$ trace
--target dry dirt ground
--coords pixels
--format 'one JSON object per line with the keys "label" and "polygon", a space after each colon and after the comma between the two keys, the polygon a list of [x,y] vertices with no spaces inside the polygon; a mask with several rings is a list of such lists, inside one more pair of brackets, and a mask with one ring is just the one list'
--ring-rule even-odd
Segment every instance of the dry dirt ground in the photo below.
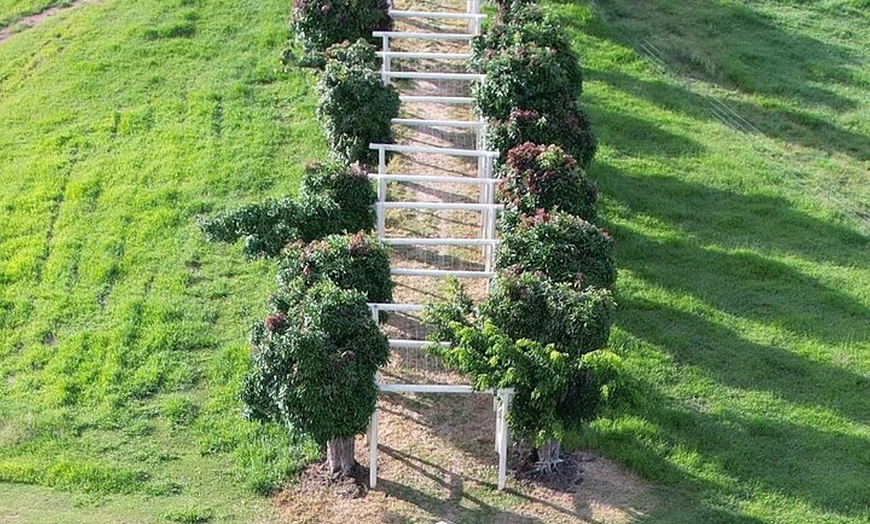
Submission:
{"label": "dry dirt ground", "polygon": [[[297,484],[276,495],[274,503],[284,521],[296,523],[432,523],[440,521],[455,523],[559,523],[566,522],[621,523],[634,521],[656,507],[659,502],[651,487],[615,463],[587,452],[577,452],[570,456],[580,471],[576,482],[563,482],[559,489],[510,478],[506,492],[496,490],[497,454],[494,450],[495,419],[492,398],[484,394],[471,395],[425,394],[407,395],[387,394],[379,400],[379,480],[376,490],[356,489],[344,483],[325,487],[316,465],[310,469]],[[387,236],[442,237],[480,237],[480,215],[475,212],[437,212],[397,211],[387,216]],[[391,363],[378,378],[388,382],[458,384],[468,380],[442,367],[435,358],[414,350],[394,351]],[[393,267],[456,269],[482,269],[483,259],[481,249],[430,248],[396,250],[392,256]],[[476,176],[477,161],[439,155],[412,154],[392,157],[388,172],[430,175]],[[474,202],[480,197],[477,186],[420,183],[389,186],[388,200]],[[474,149],[474,131],[431,127],[427,128],[396,129],[398,143]],[[420,303],[442,295],[443,282],[433,278],[399,277],[394,299],[398,303]],[[402,117],[473,120],[468,107],[435,104],[404,104]],[[452,82],[414,81],[398,85],[402,94],[468,96],[468,86]],[[415,317],[393,314],[385,327],[391,338],[423,339],[426,332]],[[467,43],[395,40],[395,50],[467,52]],[[410,1],[396,2],[395,9],[463,11],[466,2]],[[400,21],[395,30],[463,32],[462,26],[448,22]],[[394,60],[393,69],[463,71],[465,64],[454,62],[404,64]],[[365,485],[369,463],[366,443],[361,436],[357,443],[358,477]],[[485,293],[484,281],[466,282],[473,297]],[[519,452],[510,465],[517,467]]]}

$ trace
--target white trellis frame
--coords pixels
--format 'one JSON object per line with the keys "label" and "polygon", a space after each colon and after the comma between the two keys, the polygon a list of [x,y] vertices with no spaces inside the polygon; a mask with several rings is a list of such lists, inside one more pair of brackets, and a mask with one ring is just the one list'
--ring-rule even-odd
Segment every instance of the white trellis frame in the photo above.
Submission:
{"label": "white trellis frame", "polygon": [[[484,151],[472,149],[457,149],[438,147],[389,144],[370,144],[369,148],[378,150],[378,173],[369,175],[377,184],[378,199],[376,204],[377,222],[376,230],[380,239],[386,238],[386,209],[419,209],[481,211],[481,240],[495,240],[498,213],[504,209],[504,205],[495,203],[495,185],[501,181],[492,177],[492,160],[498,156],[498,151]],[[442,176],[434,176],[403,174],[387,175],[387,151],[407,153],[429,153],[478,158],[478,177]],[[480,186],[480,204],[445,202],[387,202],[387,182],[433,182],[445,184],[474,184]],[[459,272],[444,270],[416,270],[418,276],[454,276],[460,278],[473,277],[473,272]],[[492,278],[492,271],[495,254],[495,245],[483,245],[486,278]]]}
{"label": "white trellis frame", "polygon": [[[437,60],[466,60],[472,57],[471,53],[449,53],[396,51],[392,50],[391,39],[409,39],[447,41],[469,41],[479,33],[479,18],[476,16],[469,19],[471,33],[398,32],[394,31],[373,31],[373,36],[382,40],[382,50],[376,53],[382,60],[382,78],[385,84],[389,84],[392,79],[415,79],[438,80],[471,81],[483,81],[486,75],[471,73],[431,72],[411,71],[392,71],[392,59]],[[462,102],[455,101],[446,103],[471,103],[463,101],[469,97],[462,97]],[[469,16],[469,14],[453,13],[439,13],[444,14]],[[396,13],[411,13],[415,14],[419,12],[392,12]],[[427,13],[431,16],[435,13]]]}
{"label": "white trellis frame", "polygon": [[[380,392],[391,393],[489,394],[493,395],[493,407],[496,417],[494,447],[499,457],[497,480],[498,489],[502,490],[506,487],[507,469],[508,445],[510,439],[507,418],[511,402],[515,392],[513,388],[476,390],[470,385],[418,384],[395,384],[377,383]],[[367,437],[369,449],[370,477],[369,481],[371,489],[377,487],[378,441],[378,413],[376,408],[371,417]],[[418,312],[423,310],[424,306],[420,304],[403,304],[369,303],[373,318],[377,322],[380,311],[403,312]],[[434,343],[425,341],[390,339],[390,348],[421,349]],[[441,345],[450,345],[443,341]]]}
{"label": "white trellis frame", "polygon": [[[471,271],[427,269],[391,268],[391,275],[402,276],[480,278],[490,280],[494,277],[493,260],[498,241],[496,237],[496,219],[503,206],[494,203],[495,185],[500,181],[492,176],[494,159],[499,153],[485,150],[486,124],[482,121],[435,120],[398,118],[391,120],[394,125],[462,128],[475,130],[475,150],[392,144],[370,144],[370,148],[378,151],[378,173],[368,175],[377,185],[377,235],[385,244],[396,246],[424,246],[428,245],[479,246],[484,250],[485,271]],[[480,0],[467,0],[467,13],[389,10],[393,19],[410,18],[424,18],[448,20],[467,20],[469,33],[409,32],[379,31],[372,35],[382,39],[382,50],[377,54],[382,60],[382,77],[385,84],[394,79],[465,81],[484,81],[484,75],[466,73],[394,71],[390,68],[392,59],[424,60],[428,59],[467,60],[471,53],[446,53],[395,51],[391,49],[391,39],[407,39],[469,41],[481,32],[481,24],[486,15],[480,14]],[[438,238],[386,237],[386,209],[419,209],[479,211],[482,216],[481,238]],[[380,392],[461,394],[486,393],[493,395],[496,415],[495,449],[499,456],[498,475],[498,490],[506,487],[507,455],[509,436],[507,415],[514,392],[513,388],[477,391],[471,385],[393,384],[377,383]],[[419,175],[415,174],[387,174],[386,160],[387,152],[439,154],[477,158],[477,177]],[[480,203],[420,202],[387,202],[387,186],[388,182],[414,183],[472,184],[480,187]],[[377,482],[378,413],[376,409],[371,418],[368,434],[370,461],[370,486],[375,489]],[[474,98],[466,96],[427,96],[401,95],[400,102],[405,103],[473,104]],[[377,324],[380,311],[401,312],[421,312],[425,306],[418,304],[394,304],[370,303],[372,318]],[[435,343],[417,340],[389,339],[390,348],[418,350]]]}

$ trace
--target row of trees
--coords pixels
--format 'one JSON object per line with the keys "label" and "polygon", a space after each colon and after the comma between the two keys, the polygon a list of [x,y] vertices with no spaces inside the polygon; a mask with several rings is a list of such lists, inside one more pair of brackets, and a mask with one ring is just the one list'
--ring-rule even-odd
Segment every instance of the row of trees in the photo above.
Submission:
{"label": "row of trees", "polygon": [[374,47],[362,37],[370,37],[372,31],[391,27],[386,0],[299,0],[295,3],[292,23],[306,63],[318,68],[318,117],[324,125],[332,159],[328,163],[309,166],[302,177],[299,196],[249,204],[200,220],[200,227],[209,240],[227,242],[244,239],[244,251],[249,258],[271,258],[277,261],[277,289],[268,302],[271,312],[251,329],[252,362],[241,393],[247,416],[257,421],[286,425],[304,433],[326,447],[328,466],[334,474],[349,474],[354,466],[354,436],[364,431],[376,402],[375,372],[389,360],[389,345],[373,319],[366,302],[391,302],[392,294],[388,252],[370,233],[374,227],[376,195],[364,169],[377,160],[368,147],[370,142],[391,142],[390,120],[398,114],[399,94],[381,81]]}
{"label": "row of trees", "polygon": [[507,207],[500,223],[500,243],[496,259],[498,273],[488,297],[475,307],[460,286],[455,286],[448,300],[429,306],[426,319],[437,327],[432,339],[451,341],[452,346],[434,348],[447,362],[472,377],[479,388],[515,387],[516,395],[509,415],[511,428],[522,439],[533,444],[538,464],[546,468],[558,463],[564,431],[594,418],[619,382],[620,358],[603,349],[608,341],[615,305],[611,292],[616,276],[612,237],[597,225],[597,190],[585,171],[594,156],[596,145],[587,117],[579,102],[583,82],[579,63],[563,30],[534,4],[515,1],[498,1],[499,14],[483,35],[473,40],[472,70],[487,75],[475,93],[478,112],[489,121],[489,143],[502,153],[496,175],[503,178],[497,194]]}

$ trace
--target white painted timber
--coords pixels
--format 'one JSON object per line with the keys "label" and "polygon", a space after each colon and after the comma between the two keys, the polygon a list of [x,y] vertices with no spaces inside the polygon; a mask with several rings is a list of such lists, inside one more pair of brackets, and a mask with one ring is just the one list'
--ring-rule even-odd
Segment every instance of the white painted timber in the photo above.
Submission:
{"label": "white painted timber", "polygon": [[479,158],[497,158],[500,152],[483,150],[469,149],[445,148],[429,146],[389,144],[371,143],[369,148],[374,150],[407,153],[419,153],[442,154],[454,156],[461,156]]}
{"label": "white painted timber", "polygon": [[378,432],[378,416],[377,409],[375,409],[371,416],[369,427],[368,440],[369,440],[370,482],[370,488],[376,488],[377,484],[377,454]]}
{"label": "white painted timber", "polygon": [[391,268],[391,275],[396,276],[444,277],[467,278],[483,278],[487,279],[495,277],[496,273],[491,271],[452,270],[428,269],[404,268]]}
{"label": "white painted timber", "polygon": [[501,394],[513,394],[515,390],[511,388],[475,390],[471,385],[420,384],[399,384],[377,383],[378,389],[383,392],[398,393],[440,393],[469,394],[480,393],[500,395]]}
{"label": "white painted timber", "polygon": [[385,303],[368,303],[367,305],[371,308],[381,311],[404,312],[419,312],[425,310],[425,305],[421,304],[407,304]]}
{"label": "white painted timber", "polygon": [[498,245],[499,241],[495,239],[461,238],[422,238],[400,237],[394,237],[392,238],[385,238],[381,239],[385,244],[395,246],[458,246],[463,247],[467,246],[471,247],[484,246],[494,246]]}
{"label": "white painted timber", "polygon": [[[390,339],[388,340],[390,348],[399,349],[421,349],[435,344],[435,342],[403,339]],[[452,345],[448,342],[438,342],[437,344],[443,347],[449,347]]]}
{"label": "white painted timber", "polygon": [[477,36],[473,34],[455,33],[420,32],[383,31],[375,31],[371,34],[376,38],[407,39],[442,40],[469,40]]}
{"label": "white painted timber", "polygon": [[401,118],[395,118],[390,121],[395,125],[401,125],[411,127],[444,127],[467,128],[472,128],[477,129],[485,127],[486,123],[482,121],[442,120],[411,119]]}
{"label": "white painted timber", "polygon": [[375,205],[385,209],[416,209],[439,210],[457,210],[476,211],[499,210],[503,209],[503,204],[460,203],[446,202],[399,202],[392,201],[388,202],[382,202]]}
{"label": "white painted timber", "polygon": [[455,104],[470,104],[474,103],[474,98],[470,97],[433,96],[400,95],[400,102],[407,103],[432,103]]}
{"label": "white painted timber", "polygon": [[479,81],[484,79],[485,75],[480,74],[468,73],[438,72],[399,71],[390,71],[382,73],[383,76],[392,79],[415,79],[446,80],[469,81]]}
{"label": "white painted timber", "polygon": [[452,19],[475,20],[481,20],[485,19],[487,15],[478,13],[439,12],[429,11],[389,10],[389,13],[392,18],[415,18],[413,17],[440,19]]}
{"label": "white painted timber", "polygon": [[428,52],[391,51],[377,51],[376,55],[382,58],[411,59],[456,60],[466,60],[472,57],[471,53],[450,53]]}
{"label": "white painted timber", "polygon": [[406,174],[368,174],[369,178],[377,181],[396,182],[404,182],[423,183],[421,182],[452,184],[487,185],[494,185],[504,180],[496,178],[481,178],[458,176],[439,176]]}

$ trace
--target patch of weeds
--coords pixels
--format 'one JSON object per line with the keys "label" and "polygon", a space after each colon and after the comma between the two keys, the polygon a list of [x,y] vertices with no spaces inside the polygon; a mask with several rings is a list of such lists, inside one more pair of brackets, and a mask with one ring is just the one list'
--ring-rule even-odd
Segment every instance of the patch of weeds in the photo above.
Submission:
{"label": "patch of weeds", "polygon": [[185,427],[192,423],[196,418],[198,414],[198,408],[188,397],[181,395],[172,395],[163,401],[161,409],[161,414],[169,420],[174,426]]}
{"label": "patch of weeds", "polygon": [[195,524],[209,522],[214,516],[214,512],[211,508],[203,507],[192,507],[187,509],[170,511],[164,514],[163,518],[169,521],[185,524]]}

